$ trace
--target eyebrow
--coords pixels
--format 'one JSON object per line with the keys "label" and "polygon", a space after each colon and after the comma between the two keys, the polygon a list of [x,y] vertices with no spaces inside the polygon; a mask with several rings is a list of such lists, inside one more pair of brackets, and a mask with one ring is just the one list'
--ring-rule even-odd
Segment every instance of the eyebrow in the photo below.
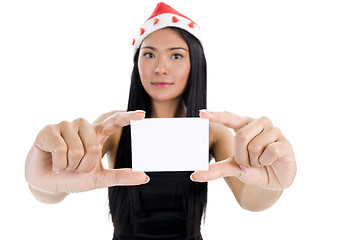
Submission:
{"label": "eyebrow", "polygon": [[186,49],[182,47],[174,47],[167,50],[170,50],[168,51],[179,50],[183,50],[188,52],[188,49]]}
{"label": "eyebrow", "polygon": [[[168,51],[179,50],[183,50],[188,52],[188,49],[181,47],[173,47],[166,50]],[[140,49],[150,49],[155,51],[159,49],[156,48],[151,46],[145,46]]]}

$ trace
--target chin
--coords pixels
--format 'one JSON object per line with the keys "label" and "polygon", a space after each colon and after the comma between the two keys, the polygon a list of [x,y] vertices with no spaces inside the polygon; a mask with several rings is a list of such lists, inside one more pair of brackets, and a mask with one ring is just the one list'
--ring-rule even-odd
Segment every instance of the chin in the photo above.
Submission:
{"label": "chin", "polygon": [[167,101],[175,99],[175,97],[163,96],[153,96],[155,97],[151,96],[152,100],[159,101]]}
{"label": "chin", "polygon": [[159,101],[168,101],[173,100],[181,96],[169,94],[149,94],[152,100]]}

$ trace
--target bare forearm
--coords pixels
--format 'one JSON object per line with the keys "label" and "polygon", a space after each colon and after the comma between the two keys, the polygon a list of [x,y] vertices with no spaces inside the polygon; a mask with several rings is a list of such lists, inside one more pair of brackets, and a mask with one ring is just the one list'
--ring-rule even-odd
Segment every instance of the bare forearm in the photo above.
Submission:
{"label": "bare forearm", "polygon": [[69,195],[69,193],[65,193],[55,194],[42,191],[29,185],[29,188],[34,197],[38,200],[44,203],[51,204],[59,203]]}

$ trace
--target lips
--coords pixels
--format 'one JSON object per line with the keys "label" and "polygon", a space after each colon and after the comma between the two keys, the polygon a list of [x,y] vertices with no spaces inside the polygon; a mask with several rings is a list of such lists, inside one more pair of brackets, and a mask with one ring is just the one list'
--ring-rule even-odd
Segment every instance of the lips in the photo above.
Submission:
{"label": "lips", "polygon": [[154,85],[152,86],[160,87],[164,87],[168,86],[173,85],[173,83],[161,82],[154,82],[150,84]]}

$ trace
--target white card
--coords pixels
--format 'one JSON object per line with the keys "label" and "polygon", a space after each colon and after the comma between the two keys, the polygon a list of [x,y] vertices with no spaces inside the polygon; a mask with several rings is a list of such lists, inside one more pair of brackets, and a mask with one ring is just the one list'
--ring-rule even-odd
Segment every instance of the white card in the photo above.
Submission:
{"label": "white card", "polygon": [[209,158],[209,120],[200,118],[149,118],[141,120],[131,120],[132,167],[133,171],[193,171],[198,170],[207,171]]}

